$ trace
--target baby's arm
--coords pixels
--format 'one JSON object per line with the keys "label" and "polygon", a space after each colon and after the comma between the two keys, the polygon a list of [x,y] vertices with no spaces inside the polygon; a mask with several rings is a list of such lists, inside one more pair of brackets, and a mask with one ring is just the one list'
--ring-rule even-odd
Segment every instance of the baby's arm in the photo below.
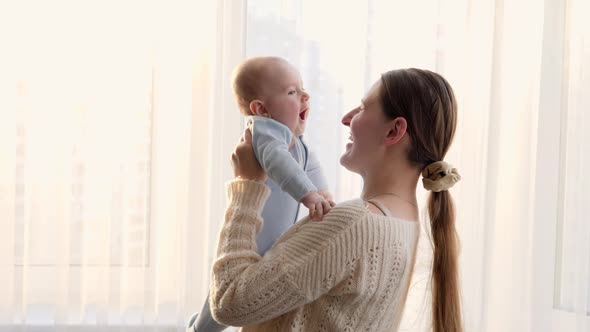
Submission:
{"label": "baby's arm", "polygon": [[273,120],[256,116],[250,126],[253,140],[253,146],[256,157],[267,174],[282,190],[290,194],[296,201],[300,202],[308,193],[318,191],[303,169],[293,157],[289,151],[289,146],[294,136],[287,127]]}
{"label": "baby's arm", "polygon": [[[293,140],[293,135],[287,127],[271,119],[255,117],[250,126],[253,139],[253,145],[256,156],[261,165],[271,179],[280,186],[282,190],[288,193],[297,201],[305,205],[310,211],[309,216],[315,220],[320,220],[334,205],[333,201],[328,201],[325,197],[332,197],[325,191],[319,191],[312,181],[308,174],[291,155],[289,148]],[[319,168],[320,173],[312,173],[321,176],[315,176],[315,181],[322,180],[318,183],[323,187],[327,185]],[[308,162],[308,166],[312,166]]]}

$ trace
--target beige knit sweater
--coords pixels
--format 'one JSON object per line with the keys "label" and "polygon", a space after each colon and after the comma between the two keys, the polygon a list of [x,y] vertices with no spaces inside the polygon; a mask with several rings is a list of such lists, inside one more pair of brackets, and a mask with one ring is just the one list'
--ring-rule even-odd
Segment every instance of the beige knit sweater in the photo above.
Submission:
{"label": "beige knit sweater", "polygon": [[399,325],[413,268],[419,232],[419,223],[371,213],[362,200],[358,199],[338,204],[319,222],[307,220],[298,223],[285,233],[263,257],[257,255],[255,238],[261,227],[261,211],[270,191],[263,183],[245,180],[236,180],[228,185],[229,205],[226,212],[225,221],[219,236],[211,283],[210,305],[214,318],[225,325],[243,326],[242,331],[396,331]]}

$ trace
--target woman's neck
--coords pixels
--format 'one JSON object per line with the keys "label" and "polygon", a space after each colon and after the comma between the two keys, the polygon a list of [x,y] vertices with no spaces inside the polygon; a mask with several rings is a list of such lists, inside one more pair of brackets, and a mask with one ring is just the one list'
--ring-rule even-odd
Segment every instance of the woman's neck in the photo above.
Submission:
{"label": "woman's neck", "polygon": [[385,168],[383,167],[376,167],[377,169],[363,175],[363,188],[361,198],[367,200],[382,194],[390,194],[408,202],[416,203],[416,188],[420,173],[414,168],[402,165],[391,165],[392,167]]}

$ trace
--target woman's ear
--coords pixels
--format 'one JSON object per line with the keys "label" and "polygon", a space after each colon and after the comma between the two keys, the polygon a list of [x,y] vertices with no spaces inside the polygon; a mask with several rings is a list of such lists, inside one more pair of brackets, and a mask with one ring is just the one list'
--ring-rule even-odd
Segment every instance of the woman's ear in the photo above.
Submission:
{"label": "woman's ear", "polygon": [[398,117],[393,120],[389,122],[389,125],[385,142],[389,146],[397,143],[403,138],[406,133],[407,129],[407,122],[405,118],[401,117]]}
{"label": "woman's ear", "polygon": [[255,115],[265,117],[269,117],[268,111],[265,107],[263,102],[259,100],[255,99],[256,100],[251,101],[249,105],[250,110],[253,115]]}

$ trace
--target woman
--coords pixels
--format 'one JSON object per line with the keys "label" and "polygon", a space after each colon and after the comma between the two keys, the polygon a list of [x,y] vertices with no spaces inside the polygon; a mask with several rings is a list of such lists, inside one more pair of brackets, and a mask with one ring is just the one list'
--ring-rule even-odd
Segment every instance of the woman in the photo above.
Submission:
{"label": "woman", "polygon": [[319,222],[304,220],[285,233],[264,257],[257,255],[255,237],[262,224],[260,213],[269,191],[264,182],[266,176],[252,153],[251,134],[247,131],[231,158],[236,179],[228,185],[229,204],[224,225],[219,236],[216,260],[214,264],[210,300],[214,318],[225,325],[244,326],[242,331],[390,331],[398,328],[410,282],[419,234],[419,214],[415,189],[421,174],[424,187],[432,191],[428,203],[434,249],[432,280],[434,331],[462,331],[457,273],[457,239],[454,224],[454,208],[448,189],[460,179],[456,170],[443,161],[453,138],[456,126],[456,103],[451,87],[440,75],[425,70],[409,69],[386,72],[371,88],[360,105],[344,116],[342,123],[350,128],[350,140],[340,161],[343,166],[363,177],[362,198],[338,204]]}

